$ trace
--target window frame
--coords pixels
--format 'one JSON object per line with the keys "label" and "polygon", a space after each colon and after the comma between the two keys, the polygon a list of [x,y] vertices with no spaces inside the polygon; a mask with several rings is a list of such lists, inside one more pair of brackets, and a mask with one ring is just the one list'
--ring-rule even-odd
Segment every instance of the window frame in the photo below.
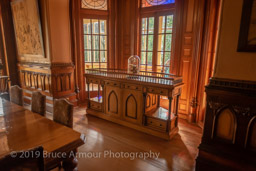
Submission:
{"label": "window frame", "polygon": [[[148,7],[143,7],[141,6],[142,2],[142,0],[140,0],[140,8],[139,27],[139,42],[138,40],[139,47],[138,45],[139,52],[139,56],[141,56],[141,52],[142,30],[142,19],[145,18],[154,17],[154,34],[153,45],[152,64],[152,71],[156,72],[158,67],[157,62],[158,56],[157,58],[158,48],[157,43],[158,45],[159,18],[160,16],[173,15],[173,21],[172,36],[171,49],[170,64],[169,69],[171,72],[171,67],[175,64],[171,61],[174,61],[175,42],[174,37],[175,39],[175,32],[176,28],[175,19],[176,12],[175,10],[176,2],[172,4],[160,5]],[[146,65],[145,70],[146,72],[147,70],[147,64],[144,65]],[[163,67],[162,70],[164,69],[164,66],[161,67]]]}
{"label": "window frame", "polygon": [[[82,55],[83,61],[83,69],[85,72],[85,61],[84,44],[84,35],[83,20],[86,19],[104,20],[106,20],[106,26],[107,30],[106,34],[107,50],[106,48],[107,53],[106,68],[109,68],[109,61],[110,61],[109,57],[110,52],[108,51],[110,50],[109,46],[110,42],[110,38],[109,33],[110,35],[109,22],[109,10],[110,2],[111,1],[107,0],[107,10],[90,9],[82,8],[82,1],[80,0],[79,6],[80,10],[80,15],[79,19],[81,32],[80,33],[80,38],[81,44],[80,42],[81,47],[80,47]],[[99,67],[100,65],[100,59],[99,62],[95,62],[98,63],[99,63]]]}

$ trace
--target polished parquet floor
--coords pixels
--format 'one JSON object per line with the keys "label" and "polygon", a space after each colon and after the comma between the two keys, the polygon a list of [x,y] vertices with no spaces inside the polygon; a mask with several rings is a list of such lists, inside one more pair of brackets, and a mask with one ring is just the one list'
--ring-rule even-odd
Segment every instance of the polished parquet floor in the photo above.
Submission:
{"label": "polished parquet floor", "polygon": [[[200,143],[202,134],[202,129],[195,125],[187,123],[187,121],[180,119],[179,122],[179,133],[174,138],[169,141],[164,140],[111,122],[100,119],[92,116],[86,115],[86,110],[83,106],[75,109],[74,116],[74,130],[82,133],[86,135],[86,143],[82,146],[78,148],[78,169],[82,171],[86,170],[87,171],[153,171],[164,170],[185,171],[194,170],[195,166],[195,161],[198,151],[198,147]],[[159,154],[159,159],[154,158],[153,153],[156,155]],[[52,115],[46,115],[51,119],[52,119]],[[151,158],[146,156],[151,154]]]}

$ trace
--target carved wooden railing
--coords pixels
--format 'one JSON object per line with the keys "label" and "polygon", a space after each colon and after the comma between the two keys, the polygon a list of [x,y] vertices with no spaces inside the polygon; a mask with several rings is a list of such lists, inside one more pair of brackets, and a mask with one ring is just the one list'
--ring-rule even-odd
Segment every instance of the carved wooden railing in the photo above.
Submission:
{"label": "carved wooden railing", "polygon": [[44,64],[40,64],[24,62],[19,64],[18,65],[18,66],[20,74],[20,80],[22,88],[27,90],[25,94],[25,96],[26,96],[30,97],[31,91],[40,91],[44,94],[50,98],[47,99],[56,98],[67,98],[72,102],[76,102],[76,94],[74,88],[74,66],[72,63],[64,64],[60,63]]}
{"label": "carved wooden railing", "polygon": [[31,88],[32,89],[39,90],[51,93],[51,74],[43,73],[39,72],[35,72],[31,71],[22,70],[20,71],[21,77],[21,82],[23,87]]}

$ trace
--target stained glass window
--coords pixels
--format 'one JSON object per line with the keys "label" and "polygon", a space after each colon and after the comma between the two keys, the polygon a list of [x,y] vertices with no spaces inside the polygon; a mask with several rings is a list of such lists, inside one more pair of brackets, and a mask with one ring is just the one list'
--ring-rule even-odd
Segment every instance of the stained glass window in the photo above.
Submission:
{"label": "stained glass window", "polygon": [[142,0],[142,2],[141,6],[144,7],[148,7],[162,5],[171,4],[175,3],[175,0]]}
{"label": "stained glass window", "polygon": [[107,10],[107,1],[109,0],[81,0],[81,7],[85,9],[90,9],[103,10]]}

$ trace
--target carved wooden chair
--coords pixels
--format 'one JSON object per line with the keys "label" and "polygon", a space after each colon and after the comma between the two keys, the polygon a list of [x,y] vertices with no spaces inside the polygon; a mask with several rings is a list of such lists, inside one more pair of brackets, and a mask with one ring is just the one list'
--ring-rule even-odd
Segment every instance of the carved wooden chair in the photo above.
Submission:
{"label": "carved wooden chair", "polygon": [[[18,152],[12,153],[0,159],[0,165],[1,169],[0,170],[8,171],[19,170],[29,170],[40,171],[44,171],[44,164],[43,151],[43,147],[40,146],[33,149],[23,151],[24,152]],[[23,153],[26,151],[27,154],[25,155],[28,157],[24,157],[25,154]]]}
{"label": "carved wooden chair", "polygon": [[37,91],[35,92],[33,92],[32,95],[31,110],[31,111],[39,114],[43,116],[45,116],[46,108],[46,96],[41,93]]}
{"label": "carved wooden chair", "polygon": [[56,122],[71,128],[73,128],[73,105],[70,103],[65,99],[57,99],[59,100],[54,100],[54,104],[53,119]]}
{"label": "carved wooden chair", "polygon": [[9,100],[9,95],[8,84],[10,81],[8,76],[0,76],[0,97],[5,99],[8,100]]}
{"label": "carved wooden chair", "polygon": [[10,101],[18,105],[23,106],[23,90],[17,85],[13,86],[11,86],[10,91]]}

